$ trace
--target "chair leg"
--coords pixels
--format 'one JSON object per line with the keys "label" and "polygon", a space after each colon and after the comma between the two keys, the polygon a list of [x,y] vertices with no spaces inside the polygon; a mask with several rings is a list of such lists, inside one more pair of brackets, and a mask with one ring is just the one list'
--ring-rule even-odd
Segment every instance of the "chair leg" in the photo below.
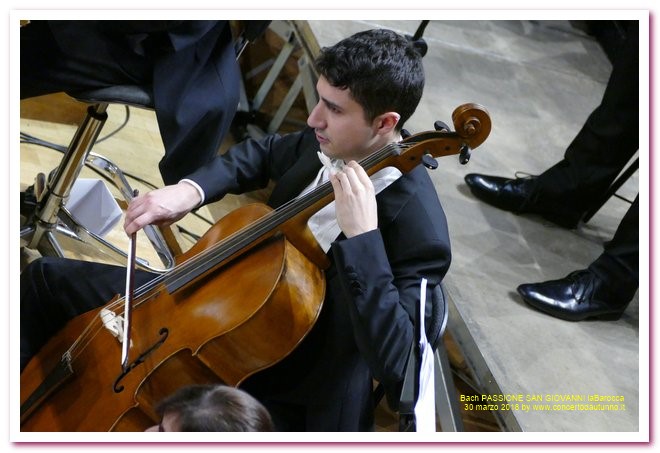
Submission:
{"label": "chair leg", "polygon": [[[77,221],[66,208],[63,207],[60,212],[60,218],[61,222],[56,231],[64,236],[77,242],[88,245],[94,250],[100,252],[117,263],[126,265],[127,253],[86,228]],[[152,266],[149,262],[142,258],[136,256],[136,266],[141,269],[156,273],[162,273],[164,269]]]}
{"label": "chair leg", "polygon": [[[60,164],[53,173],[44,190],[35,187],[38,200],[32,214],[28,216],[26,224],[21,226],[21,239],[28,248],[37,250],[44,256],[64,256],[63,248],[60,244],[58,238],[65,238],[90,245],[94,251],[99,251],[119,263],[125,263],[126,253],[88,230],[66,210],[65,205],[73,185],[77,179],[83,166],[89,161],[90,165],[116,186],[128,202],[132,197],[132,190],[121,170],[115,165],[103,157],[90,152],[107,118],[107,103],[99,103],[89,107],[85,119],[76,132]],[[147,226],[145,232],[166,268],[174,267],[175,262],[171,252],[160,230],[154,226]],[[161,272],[163,269],[154,268],[143,260],[138,259],[137,266],[150,271]]]}
{"label": "chair leg", "polygon": [[621,175],[616,179],[605,193],[584,215],[582,220],[586,223],[598,212],[611,196],[615,194],[616,192],[632,175],[638,169],[639,165],[638,158],[635,161],[631,163]]}
{"label": "chair leg", "polygon": [[88,108],[86,117],[74,136],[60,164],[54,173],[52,179],[48,181],[45,191],[40,193],[33,217],[34,229],[28,240],[27,247],[38,250],[44,234],[55,229],[57,224],[59,212],[81,170],[87,156],[98,136],[107,118],[107,103],[93,105]]}
{"label": "chair leg", "polygon": [[[121,169],[107,158],[93,152],[90,152],[85,164],[90,166],[119,190],[126,202],[130,202],[133,198],[133,190]],[[156,225],[146,225],[143,230],[154,248],[166,269],[172,268],[175,264],[175,260],[172,251],[171,244],[167,241],[162,232]],[[178,248],[174,253],[179,253]]]}
{"label": "chair leg", "polygon": [[449,361],[445,347],[442,341],[434,353],[435,357],[435,389],[436,411],[443,432],[460,432],[464,431],[464,425],[461,417],[459,401],[456,395],[456,388],[451,374],[451,370]]}

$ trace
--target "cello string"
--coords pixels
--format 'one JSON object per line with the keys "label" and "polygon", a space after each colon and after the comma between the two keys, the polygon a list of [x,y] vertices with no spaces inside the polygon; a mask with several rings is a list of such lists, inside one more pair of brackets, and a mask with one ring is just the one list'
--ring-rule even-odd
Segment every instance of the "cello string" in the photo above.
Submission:
{"label": "cello string", "polygon": [[[171,282],[184,279],[184,283],[191,280],[203,269],[215,266],[239,251],[299,212],[317,202],[327,195],[332,191],[331,183],[326,183],[313,190],[305,196],[293,199],[284,204],[274,211],[265,215],[235,232],[231,235],[206,249],[150,282],[145,286],[137,289],[141,294],[162,282]],[[400,143],[390,143],[359,162],[367,170],[377,163],[392,155],[394,151],[399,155],[402,150],[406,150],[417,145],[414,141]]]}
{"label": "cello string", "polygon": [[113,312],[115,316],[119,316],[114,310],[117,308],[123,308],[125,297],[119,297],[117,300],[106,305],[98,308],[97,316],[94,316],[93,318],[80,335],[76,338],[67,351],[72,360],[79,356],[78,350],[84,350],[85,346],[91,342],[98,333],[102,331],[106,327],[100,316],[102,309],[107,309]]}
{"label": "cello string", "polygon": [[[331,184],[327,182],[316,188],[305,196],[291,200],[272,212],[243,227],[222,240],[173,268],[165,274],[157,277],[136,290],[136,297],[143,295],[161,283],[178,279],[185,279],[189,276],[194,274],[203,266],[215,261],[223,262],[223,258],[227,258],[277,226],[297,212],[317,202],[331,192]],[[361,165],[369,169],[373,164],[381,161],[395,150],[402,148],[407,149],[411,144],[389,144],[361,161]]]}
{"label": "cello string", "polygon": [[[302,197],[295,198],[245,226],[182,263],[166,273],[158,276],[136,290],[136,307],[146,301],[141,298],[154,289],[161,283],[172,279],[173,275],[178,278],[193,274],[207,261],[216,261],[212,266],[216,266],[235,253],[245,247],[305,209],[319,201],[332,192],[331,182],[326,182]],[[393,152],[400,153],[418,145],[413,140],[402,143],[392,143],[371,154],[358,163],[367,170],[391,156]],[[83,333],[73,344],[70,349],[72,358],[78,355],[74,353],[78,345],[82,348],[102,330],[103,326],[98,317],[94,317]],[[103,308],[110,308],[114,309],[123,305],[123,297]],[[82,343],[85,338],[90,339]],[[95,331],[91,331],[95,325]]]}
{"label": "cello string", "polygon": [[[166,273],[158,276],[135,290],[135,307],[144,302],[143,297],[162,283],[175,277],[179,278],[194,274],[202,262],[221,260],[216,265],[222,262],[223,255],[230,256],[292,217],[297,213],[316,203],[332,192],[331,184],[328,180],[302,197],[291,199],[275,210],[244,226],[235,232],[173,268]],[[68,352],[72,358],[79,356],[78,350],[84,348],[104,327],[98,315],[92,321],[70,347]],[[415,145],[414,143],[391,143],[358,162],[367,170],[391,155],[397,151],[406,150]],[[114,302],[103,307],[114,312],[115,308],[120,308],[118,315],[124,314],[121,310],[125,298],[121,297]]]}
{"label": "cello string", "polygon": [[[291,200],[269,214],[248,225],[238,232],[205,251],[193,257],[194,261],[188,260],[177,270],[167,274],[166,278],[171,280],[183,278],[190,281],[188,276],[196,274],[201,268],[208,267],[208,261],[218,264],[272,230],[306,208],[313,205],[332,192],[331,183],[326,182],[304,196]],[[367,169],[371,168],[374,164],[382,161],[391,155],[393,151],[399,150],[401,145],[392,143],[375,152],[359,163]],[[202,258],[205,262],[198,266]],[[185,263],[190,263],[188,267]]]}

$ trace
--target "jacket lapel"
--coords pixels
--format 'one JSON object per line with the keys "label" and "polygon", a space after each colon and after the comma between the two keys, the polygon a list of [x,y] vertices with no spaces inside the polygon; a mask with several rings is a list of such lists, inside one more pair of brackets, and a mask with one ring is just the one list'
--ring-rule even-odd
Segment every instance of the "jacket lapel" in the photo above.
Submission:
{"label": "jacket lapel", "polygon": [[390,224],[397,216],[401,210],[416,191],[417,183],[414,174],[421,169],[418,167],[408,173],[404,173],[401,177],[378,194],[376,196],[378,211],[379,227],[384,227]]}
{"label": "jacket lapel", "polygon": [[321,167],[321,163],[319,160],[315,150],[311,147],[307,147],[303,153],[293,166],[283,175],[277,183],[269,199],[268,203],[271,207],[276,208],[296,197],[308,186],[317,175]]}

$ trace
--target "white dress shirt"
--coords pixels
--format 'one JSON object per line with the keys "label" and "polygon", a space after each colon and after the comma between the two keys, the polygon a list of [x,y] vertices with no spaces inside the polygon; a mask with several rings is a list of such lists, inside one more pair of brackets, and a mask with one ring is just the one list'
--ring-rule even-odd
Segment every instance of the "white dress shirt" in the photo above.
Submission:
{"label": "white dress shirt", "polygon": [[[335,200],[327,205],[315,214],[311,216],[307,224],[322,248],[327,253],[332,243],[340,234],[341,230],[337,222],[335,211]],[[337,169],[343,167],[343,162],[335,160],[330,161],[326,156],[319,152],[319,158],[324,165],[313,182],[306,188],[302,191],[300,196],[304,195],[319,185],[327,181],[329,177],[329,173],[338,171]],[[369,177],[374,185],[375,193],[379,193],[403,175],[396,167],[385,167]]]}

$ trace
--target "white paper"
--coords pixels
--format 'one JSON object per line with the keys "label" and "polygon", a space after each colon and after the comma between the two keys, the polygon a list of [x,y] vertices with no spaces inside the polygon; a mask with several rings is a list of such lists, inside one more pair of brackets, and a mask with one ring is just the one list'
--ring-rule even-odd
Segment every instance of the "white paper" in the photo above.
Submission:
{"label": "white paper", "polygon": [[420,306],[420,315],[421,323],[419,344],[421,353],[420,380],[419,385],[419,396],[416,404],[414,410],[416,421],[416,432],[436,432],[435,413],[435,399],[434,390],[435,386],[434,377],[434,360],[432,347],[426,337],[424,319],[425,321],[426,291],[427,281],[424,277],[421,283]]}
{"label": "white paper", "polygon": [[88,179],[80,178],[75,181],[65,206],[68,210],[79,223],[89,231],[99,236],[103,237],[115,226],[122,216],[122,210],[102,180],[94,179]]}

